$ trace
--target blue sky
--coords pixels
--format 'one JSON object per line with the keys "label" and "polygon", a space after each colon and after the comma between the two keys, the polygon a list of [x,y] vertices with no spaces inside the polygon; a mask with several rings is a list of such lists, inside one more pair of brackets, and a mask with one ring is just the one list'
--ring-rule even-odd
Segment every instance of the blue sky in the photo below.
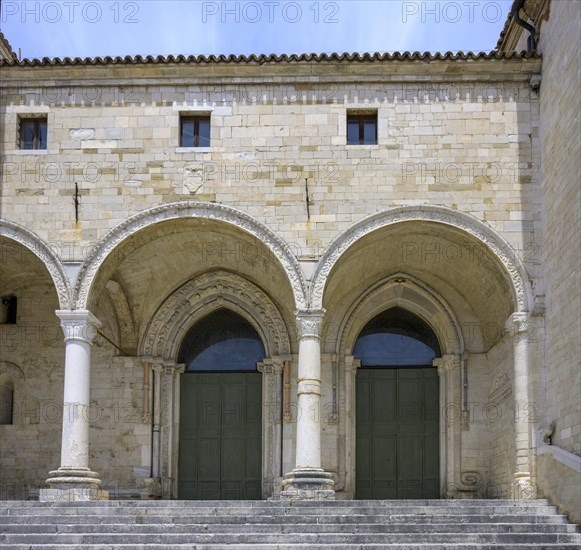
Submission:
{"label": "blue sky", "polygon": [[489,51],[493,49],[510,10],[512,0],[460,0],[456,1],[366,0],[235,1],[173,0],[112,1],[68,0],[50,1],[1,0],[0,28],[15,50],[21,49],[22,57],[76,57],[113,55],[295,53],[314,52],[473,51]]}

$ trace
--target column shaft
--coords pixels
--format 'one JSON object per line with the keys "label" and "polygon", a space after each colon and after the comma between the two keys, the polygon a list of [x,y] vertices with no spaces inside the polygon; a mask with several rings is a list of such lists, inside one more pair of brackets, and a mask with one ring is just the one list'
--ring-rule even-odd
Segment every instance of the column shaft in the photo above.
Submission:
{"label": "column shaft", "polygon": [[297,401],[298,405],[296,458],[295,467],[292,472],[286,474],[280,498],[293,499],[335,499],[334,484],[331,474],[324,471],[321,466],[321,418],[320,407],[321,385],[321,366],[320,333],[324,311],[301,311],[296,313],[299,332],[299,347]]}
{"label": "column shaft", "polygon": [[321,441],[320,418],[321,372],[320,342],[318,338],[306,337],[300,340],[299,345],[298,378],[298,388],[297,393],[298,405],[296,463],[296,468],[302,468],[321,469]]}
{"label": "column shaft", "polygon": [[515,469],[512,487],[512,497],[516,499],[535,498],[536,493],[531,483],[530,464],[530,449],[529,426],[527,421],[528,389],[528,326],[529,316],[527,312],[516,312],[510,316],[505,326],[513,336],[513,346],[514,382],[513,386],[515,418],[514,431],[515,443]]}
{"label": "column shaft", "polygon": [[64,398],[61,450],[61,464],[58,470],[51,471],[47,484],[51,487],[40,491],[40,500],[61,501],[76,501],[95,500],[108,498],[108,493],[99,489],[101,482],[98,478],[98,474],[89,469],[90,370],[91,358],[91,346],[101,322],[88,310],[60,310],[55,313],[61,320],[61,324],[65,337]]}
{"label": "column shaft", "polygon": [[89,433],[90,377],[90,344],[85,341],[78,341],[74,340],[67,342],[65,356],[65,373],[61,457],[61,468],[81,469],[88,468],[89,440]]}

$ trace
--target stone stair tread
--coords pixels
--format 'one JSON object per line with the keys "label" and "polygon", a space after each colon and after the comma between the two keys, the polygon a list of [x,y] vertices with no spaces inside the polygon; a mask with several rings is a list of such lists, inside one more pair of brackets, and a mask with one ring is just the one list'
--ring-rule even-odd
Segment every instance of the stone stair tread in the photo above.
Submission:
{"label": "stone stair tread", "polygon": [[[174,533],[202,532],[216,534],[226,534],[245,530],[249,533],[258,533],[265,531],[286,534],[314,532],[339,533],[346,531],[357,533],[395,533],[417,532],[440,533],[452,533],[459,531],[465,532],[467,524],[438,524],[430,523],[408,524],[389,524],[361,522],[356,524],[338,523],[317,523],[275,524],[172,524],[171,528]],[[498,523],[483,523],[479,524],[468,524],[473,533],[576,533],[580,532],[578,526],[572,524]],[[146,533],[154,533],[167,529],[167,524],[111,523],[109,524],[88,524],[83,527],[85,533],[97,533],[112,531],[117,534]],[[57,524],[39,523],[27,524],[16,523],[12,524],[3,524],[1,530],[3,534],[14,533],[60,533],[64,534],[78,532],[78,524]]]}
{"label": "stone stair tread", "polygon": [[[365,514],[388,515],[400,515],[404,512],[408,515],[428,514],[433,515],[465,515],[471,511],[460,508],[445,510],[433,510],[429,507],[423,506],[405,510],[358,507],[343,510],[339,512],[332,509],[317,509],[307,512],[303,509],[297,508],[289,508],[267,509],[257,511],[246,508],[200,508],[187,510],[190,514],[211,515],[280,515],[330,515],[349,514],[357,512],[361,515]],[[144,515],[183,515],[184,509],[180,508],[132,508],[128,509],[123,508],[109,511],[117,515],[133,515],[137,513]],[[556,513],[556,508],[535,509],[502,507],[490,507],[484,510],[476,510],[487,515],[504,513],[521,514],[550,515]],[[60,509],[54,508],[43,510],[43,514],[47,516],[80,515],[90,515],[97,516],[103,514],[103,508],[71,508]],[[0,511],[0,515],[10,515],[17,513],[24,515],[38,515],[38,510],[26,508],[21,510],[17,509],[8,509]]]}
{"label": "stone stair tread", "polygon": [[236,507],[244,506],[267,507],[275,505],[287,507],[339,507],[356,503],[365,506],[386,506],[390,507],[416,505],[420,504],[436,507],[459,506],[473,506],[478,507],[482,506],[507,504],[512,505],[547,506],[549,501],[545,499],[533,499],[522,501],[517,501],[509,499],[441,499],[371,500],[338,500],[321,502],[321,501],[298,500],[289,502],[272,500],[176,500],[169,501],[160,499],[150,500],[130,499],[126,500],[113,500],[95,501],[90,503],[84,502],[43,502],[31,500],[27,501],[4,501],[0,503],[0,507],[16,503],[21,506],[30,506],[41,507],[45,506],[58,507],[83,506],[87,507],[136,506],[157,506],[164,507],[168,505],[179,507],[213,506]]}
{"label": "stone stair tread", "polygon": [[[532,548],[529,543],[493,544],[452,543],[423,543],[403,544],[380,543],[378,544],[310,544],[308,550],[377,550],[381,549],[408,550],[424,549],[429,550],[522,550]],[[43,545],[41,550],[170,550],[223,550],[224,546],[220,544],[199,544],[193,549],[191,543],[179,544],[129,544],[87,544],[79,545],[73,544]],[[234,544],[228,545],[228,550],[305,550],[304,545],[300,544]],[[534,547],[538,550],[548,549],[569,550],[579,550],[579,544],[544,544]],[[31,550],[30,544],[10,544],[2,546],[2,550]]]}
{"label": "stone stair tread", "polygon": [[[537,516],[513,516],[507,515],[424,516],[402,515],[380,516],[376,515],[322,516],[242,516],[141,516],[115,516],[111,515],[105,516],[70,515],[66,517],[66,523],[78,525],[99,523],[104,525],[114,523],[125,523],[165,525],[180,524],[196,525],[209,523],[220,524],[262,524],[266,525],[279,523],[284,524],[324,524],[337,523],[353,525],[363,522],[395,525],[413,522],[420,524],[430,523],[464,525],[488,523],[522,523],[562,525],[567,523],[567,517],[563,515]],[[31,514],[29,515],[14,515],[0,516],[0,525],[8,523],[19,523],[23,524],[36,523],[42,519],[49,524],[62,521],[62,516],[42,516]]]}
{"label": "stone stair tread", "polygon": [[129,538],[137,544],[154,543],[163,544],[188,543],[195,544],[210,543],[231,544],[240,543],[253,544],[263,542],[282,544],[291,542],[304,544],[341,543],[363,544],[370,543],[430,543],[502,543],[527,543],[536,545],[547,543],[581,543],[581,535],[568,533],[568,534],[543,533],[539,534],[507,533],[440,533],[436,534],[400,533],[395,534],[343,533],[318,533],[312,534],[296,533],[291,535],[274,533],[250,534],[216,534],[198,533],[176,534],[167,533],[159,534],[132,534],[128,538],[126,534],[106,533],[86,534],[65,534],[43,533],[41,534],[10,534],[0,535],[0,544],[19,543],[42,544],[46,543],[93,544],[115,544],[123,542]]}
{"label": "stone stair tread", "polygon": [[131,549],[168,550],[175,549],[216,550],[226,548],[233,550],[319,550],[373,550],[381,548],[404,550],[483,550],[492,549],[519,550],[526,548],[581,550],[580,529],[545,501],[429,501],[337,501],[329,503],[299,501],[293,502],[249,501],[116,501],[89,503],[0,502],[0,547],[4,550],[70,550],[75,549],[96,550]]}

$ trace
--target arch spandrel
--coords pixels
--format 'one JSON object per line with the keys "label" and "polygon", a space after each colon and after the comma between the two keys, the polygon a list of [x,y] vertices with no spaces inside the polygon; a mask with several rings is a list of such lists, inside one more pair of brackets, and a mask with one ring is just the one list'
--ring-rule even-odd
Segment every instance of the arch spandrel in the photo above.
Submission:
{"label": "arch spandrel", "polygon": [[526,269],[514,249],[490,227],[469,215],[446,207],[425,205],[420,207],[399,207],[372,215],[358,222],[330,244],[317,264],[310,287],[310,303],[312,308],[322,308],[325,289],[331,273],[346,251],[364,237],[382,228],[405,222],[432,222],[442,224],[464,232],[484,245],[485,250],[490,251],[492,257],[502,268],[502,273],[510,284],[515,311],[530,311],[533,302],[532,291]]}
{"label": "arch spandrel", "polygon": [[26,228],[16,223],[5,220],[0,220],[0,236],[15,242],[23,246],[41,261],[47,270],[54,284],[56,292],[58,297],[60,308],[67,309],[70,307],[72,299],[72,291],[68,276],[60,259],[54,251],[38,236]]}
{"label": "arch spandrel", "polygon": [[84,263],[80,270],[74,293],[74,302],[77,308],[88,307],[91,290],[100,268],[115,248],[142,230],[165,221],[191,218],[212,220],[224,223],[239,229],[256,238],[270,251],[280,264],[292,290],[296,306],[299,310],[307,305],[307,294],[306,284],[299,264],[288,244],[265,225],[246,213],[231,207],[219,204],[200,202],[181,202],[154,207],[129,218],[110,231],[95,247]]}

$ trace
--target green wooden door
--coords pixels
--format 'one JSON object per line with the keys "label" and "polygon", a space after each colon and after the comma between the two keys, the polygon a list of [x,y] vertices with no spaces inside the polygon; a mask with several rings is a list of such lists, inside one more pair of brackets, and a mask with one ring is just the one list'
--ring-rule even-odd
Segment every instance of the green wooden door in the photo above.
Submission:
{"label": "green wooden door", "polygon": [[179,466],[179,499],[198,500],[228,499],[239,500],[261,499],[262,429],[262,385],[261,374],[257,372],[239,373],[187,373],[182,375],[181,386]]}
{"label": "green wooden door", "polygon": [[435,368],[375,368],[359,369],[357,374],[356,467],[356,497],[360,499],[400,499],[439,498],[439,423],[438,406],[439,396],[437,372]]}

